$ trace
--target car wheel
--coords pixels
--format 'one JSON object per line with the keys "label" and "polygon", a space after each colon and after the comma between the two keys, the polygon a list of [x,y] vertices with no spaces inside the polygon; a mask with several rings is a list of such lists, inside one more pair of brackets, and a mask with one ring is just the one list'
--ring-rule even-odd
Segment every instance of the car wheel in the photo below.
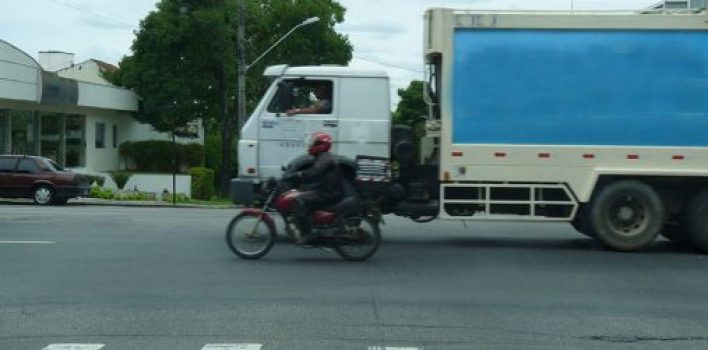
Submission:
{"label": "car wheel", "polygon": [[47,185],[40,185],[35,187],[32,193],[32,198],[35,204],[40,205],[50,205],[53,201],[54,193],[51,187]]}
{"label": "car wheel", "polygon": [[629,180],[615,182],[600,190],[597,196],[593,201],[590,215],[593,231],[599,240],[609,247],[619,251],[638,251],[643,249],[653,242],[663,227],[665,214],[663,202],[654,189],[645,183],[638,181]]}

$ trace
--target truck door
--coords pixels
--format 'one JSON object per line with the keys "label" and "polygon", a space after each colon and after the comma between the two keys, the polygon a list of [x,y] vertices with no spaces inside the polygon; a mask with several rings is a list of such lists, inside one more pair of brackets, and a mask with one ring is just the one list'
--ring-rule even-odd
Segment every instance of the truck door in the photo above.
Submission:
{"label": "truck door", "polygon": [[267,109],[262,113],[259,123],[259,142],[258,157],[259,173],[261,178],[278,177],[282,174],[281,167],[296,157],[306,152],[306,142],[312,133],[320,131],[329,133],[335,140],[332,151],[336,153],[336,144],[339,122],[336,96],[338,83],[336,79],[323,78],[309,79],[299,78],[297,79],[285,79],[280,82],[278,90],[269,104]]}

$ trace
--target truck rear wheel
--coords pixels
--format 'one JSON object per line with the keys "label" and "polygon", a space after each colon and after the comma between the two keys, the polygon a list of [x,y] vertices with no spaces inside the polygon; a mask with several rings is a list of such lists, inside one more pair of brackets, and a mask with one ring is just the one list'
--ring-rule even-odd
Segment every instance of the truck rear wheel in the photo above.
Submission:
{"label": "truck rear wheel", "polygon": [[688,236],[695,247],[702,253],[708,253],[708,190],[704,190],[695,197],[689,204],[684,213],[687,225],[686,225]]}
{"label": "truck rear wheel", "polygon": [[618,251],[638,251],[643,249],[653,242],[663,227],[664,221],[664,205],[658,194],[648,185],[640,181],[626,180],[613,183],[601,189],[592,203],[590,213],[591,224],[596,237],[607,246]]}

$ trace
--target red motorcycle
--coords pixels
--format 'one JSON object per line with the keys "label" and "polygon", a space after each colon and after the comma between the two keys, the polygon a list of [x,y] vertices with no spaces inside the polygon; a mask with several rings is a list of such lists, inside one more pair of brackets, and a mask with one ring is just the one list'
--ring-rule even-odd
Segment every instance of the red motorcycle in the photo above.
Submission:
{"label": "red motorcycle", "polygon": [[[324,210],[314,212],[312,216],[312,234],[314,238],[304,247],[313,248],[333,249],[344,259],[354,261],[365,261],[376,253],[381,243],[381,237],[379,225],[382,220],[381,215],[374,203],[363,199],[359,196],[352,180],[349,176],[344,182],[345,196],[340,202]],[[232,252],[243,259],[258,259],[266,255],[272,248],[276,240],[277,232],[274,216],[281,216],[286,234],[295,240],[301,236],[294,217],[295,199],[303,192],[297,189],[288,181],[271,179],[265,186],[266,199],[260,209],[246,209],[232,219],[227,228],[226,237],[227,243]]]}

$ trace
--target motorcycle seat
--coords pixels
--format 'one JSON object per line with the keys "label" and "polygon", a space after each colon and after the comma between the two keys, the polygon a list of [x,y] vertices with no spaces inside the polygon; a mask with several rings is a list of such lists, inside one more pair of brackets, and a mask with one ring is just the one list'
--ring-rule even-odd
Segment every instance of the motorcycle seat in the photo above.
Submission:
{"label": "motorcycle seat", "polygon": [[360,198],[353,185],[348,181],[344,181],[343,187],[344,191],[344,198],[337,203],[325,209],[326,212],[330,212],[338,214],[344,214],[354,212],[359,210],[361,206],[362,202]]}
{"label": "motorcycle seat", "polygon": [[339,202],[331,206],[324,209],[324,211],[333,213],[340,214],[348,213],[358,211],[361,205],[361,200],[356,196],[348,196],[343,199]]}

